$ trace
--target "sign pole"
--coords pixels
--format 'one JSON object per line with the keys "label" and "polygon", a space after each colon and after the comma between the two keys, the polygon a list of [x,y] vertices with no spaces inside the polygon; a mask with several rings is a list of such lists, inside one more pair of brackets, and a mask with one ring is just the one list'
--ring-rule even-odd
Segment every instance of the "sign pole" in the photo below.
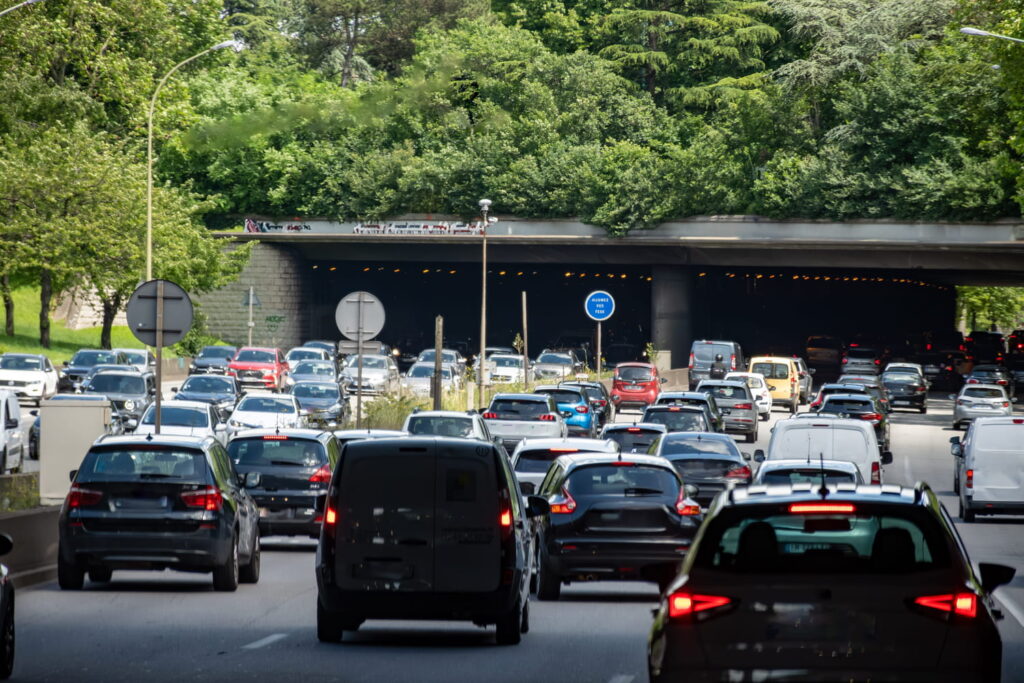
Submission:
{"label": "sign pole", "polygon": [[600,381],[602,368],[602,324],[599,320],[597,323],[597,356],[596,361],[597,381]]}
{"label": "sign pole", "polygon": [[156,368],[155,381],[156,385],[155,408],[155,427],[154,431],[157,436],[161,433],[162,419],[162,349],[164,345],[163,335],[164,325],[164,282],[161,278],[156,284],[156,320],[155,324],[156,344]]}
{"label": "sign pole", "polygon": [[524,375],[524,382],[525,390],[529,393],[530,387],[530,365],[528,339],[527,310],[527,293],[524,289],[522,292],[522,314],[523,336],[523,349]]}
{"label": "sign pole", "polygon": [[253,318],[254,310],[254,287],[250,286],[249,289],[248,314],[248,346],[252,346],[253,340],[253,336],[254,322]]}
{"label": "sign pole", "polygon": [[435,351],[434,370],[431,382],[431,388],[433,399],[433,410],[442,410],[442,382],[441,378],[442,364],[443,328],[443,317],[439,315],[435,320]]}
{"label": "sign pole", "polygon": [[356,303],[357,309],[357,390],[356,413],[356,429],[361,429],[362,421],[362,414],[361,410],[362,406],[363,380],[363,361],[362,357],[363,351],[363,293],[359,292]]}

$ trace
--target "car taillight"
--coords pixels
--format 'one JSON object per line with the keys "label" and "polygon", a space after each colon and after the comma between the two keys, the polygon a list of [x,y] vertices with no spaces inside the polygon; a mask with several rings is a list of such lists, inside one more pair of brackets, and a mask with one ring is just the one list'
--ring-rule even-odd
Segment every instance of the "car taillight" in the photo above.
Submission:
{"label": "car taillight", "polygon": [[487,411],[489,412],[483,412],[482,417],[484,419],[497,419],[498,417],[497,413]]}
{"label": "car taillight", "polygon": [[917,386],[919,387],[915,387],[915,391],[919,393],[927,391],[926,390],[926,388],[922,386]]}
{"label": "car taillight", "polygon": [[735,371],[736,369],[736,356],[731,354],[730,359],[730,364],[731,370]]}
{"label": "car taillight", "polygon": [[680,491],[678,495],[675,507],[677,514],[684,516],[693,516],[701,514],[701,509],[699,505],[687,503],[685,487],[680,487]]}
{"label": "car taillight", "polygon": [[732,602],[730,598],[722,596],[705,595],[677,592],[668,597],[668,612],[670,618],[680,618],[689,616],[696,613],[728,606]]}
{"label": "car taillight", "polygon": [[694,367],[695,363],[695,355],[692,351],[689,356],[688,367],[691,371]]}
{"label": "car taillight", "polygon": [[585,414],[589,412],[589,408],[587,406],[581,405],[575,407],[576,412],[581,414]]}
{"label": "car taillight", "polygon": [[103,492],[83,488],[74,483],[70,489],[66,499],[68,508],[76,508],[93,506],[100,502],[103,496]]}
{"label": "car taillight", "polygon": [[927,351],[931,351],[933,349],[933,345],[931,343],[927,343],[929,344],[926,344],[926,349]]}
{"label": "car taillight", "polygon": [[829,503],[794,503],[789,505],[788,510],[790,514],[851,514],[857,511],[853,503]]}
{"label": "car taillight", "polygon": [[958,348],[960,352],[966,351],[966,347],[964,344],[960,344]]}
{"label": "car taillight", "polygon": [[338,519],[338,515],[336,510],[328,501],[322,518],[324,534],[328,537],[333,538],[335,534]]}
{"label": "car taillight", "polygon": [[331,479],[332,473],[329,464],[324,464],[311,475],[308,482],[317,483],[329,483]]}
{"label": "car taillight", "polygon": [[1008,385],[1008,381],[1003,379],[1001,379],[996,381],[996,383],[999,385]]}
{"label": "car taillight", "polygon": [[977,616],[977,595],[967,592],[960,593],[925,596],[915,598],[915,604],[925,607],[945,612],[952,612],[958,615],[973,618]]}
{"label": "car taillight", "polygon": [[969,343],[973,342],[973,338],[971,337],[967,337],[964,341],[968,343]]}
{"label": "car taillight", "polygon": [[218,511],[222,509],[223,505],[223,496],[218,488],[210,486],[198,490],[181,492],[180,497],[185,506],[192,507],[201,508],[208,511]]}
{"label": "car taillight", "polygon": [[751,476],[751,470],[749,466],[743,465],[734,467],[727,472],[725,476],[726,479],[749,479]]}
{"label": "car taillight", "polygon": [[1005,401],[1003,402],[1002,403],[1002,407],[1006,408],[1010,406],[1010,403],[1006,401]]}
{"label": "car taillight", "polygon": [[973,469],[968,469],[965,473],[965,488],[969,489],[973,488]]}
{"label": "car taillight", "polygon": [[981,382],[977,379],[973,378],[969,378],[966,383],[971,384],[976,384]]}
{"label": "car taillight", "polygon": [[569,493],[563,486],[559,496],[549,503],[550,514],[570,514],[575,511],[577,505],[575,501]]}
{"label": "car taillight", "polygon": [[638,433],[642,430],[641,429],[637,427],[629,427],[625,430],[630,433]]}
{"label": "car taillight", "polygon": [[880,365],[880,359],[874,359],[874,361],[873,361],[875,365]]}
{"label": "car taillight", "polygon": [[877,422],[881,420],[882,416],[876,413],[868,413],[860,415],[860,419],[868,421]]}
{"label": "car taillight", "polygon": [[607,401],[603,400],[596,400],[594,402],[597,407],[604,407],[607,405]]}
{"label": "car taillight", "polygon": [[738,403],[733,406],[734,409],[745,410],[749,410],[753,408],[753,405],[750,403]]}
{"label": "car taillight", "polygon": [[849,360],[848,358],[844,356],[842,360],[843,365],[844,364],[847,364]]}
{"label": "car taillight", "polygon": [[881,473],[880,464],[877,462],[872,462],[871,467],[870,484],[881,484]]}
{"label": "car taillight", "polygon": [[555,415],[550,413],[546,413],[541,415],[537,419],[541,421],[545,421],[549,422],[554,421],[558,421]]}

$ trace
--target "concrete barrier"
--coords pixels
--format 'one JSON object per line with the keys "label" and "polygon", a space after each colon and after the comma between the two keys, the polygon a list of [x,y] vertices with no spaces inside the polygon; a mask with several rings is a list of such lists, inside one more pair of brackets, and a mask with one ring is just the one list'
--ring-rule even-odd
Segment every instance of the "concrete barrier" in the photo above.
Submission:
{"label": "concrete barrier", "polygon": [[181,380],[188,376],[189,369],[192,359],[184,357],[177,357],[173,358],[162,358],[162,378],[164,381],[173,380]]}
{"label": "concrete barrier", "polygon": [[12,579],[16,588],[53,580],[56,576],[56,567],[58,547],[58,519],[60,511],[59,505],[14,512],[0,513],[0,531],[10,536],[13,541],[13,549],[10,554],[0,559],[10,570]]}

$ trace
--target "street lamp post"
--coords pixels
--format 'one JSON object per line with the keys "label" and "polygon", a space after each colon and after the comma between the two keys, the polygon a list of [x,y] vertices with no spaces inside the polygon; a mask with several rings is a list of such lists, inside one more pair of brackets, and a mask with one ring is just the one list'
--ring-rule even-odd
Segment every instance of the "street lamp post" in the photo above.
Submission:
{"label": "street lamp post", "polygon": [[477,372],[478,397],[477,401],[478,407],[482,407],[482,403],[484,395],[485,355],[486,341],[487,313],[487,245],[488,212],[492,203],[490,199],[480,199],[479,204],[483,220],[482,245],[482,272],[481,295],[481,321],[479,361]]}
{"label": "street lamp post", "polygon": [[998,38],[1004,40],[1020,43],[1024,43],[1024,39],[1020,39],[995,33],[972,27],[962,27],[960,30],[961,33],[974,36]]}
{"label": "street lamp post", "polygon": [[17,4],[6,9],[0,11],[0,17],[20,8],[40,2],[42,0],[25,0]]}
{"label": "street lamp post", "polygon": [[179,69],[189,63],[211,52],[229,47],[239,50],[243,46],[238,41],[228,40],[217,44],[198,53],[177,64],[168,71],[159,82],[152,96],[148,113],[147,160],[147,221],[146,244],[146,281],[152,280],[153,210],[153,126],[154,112],[158,96],[161,90],[170,77]]}

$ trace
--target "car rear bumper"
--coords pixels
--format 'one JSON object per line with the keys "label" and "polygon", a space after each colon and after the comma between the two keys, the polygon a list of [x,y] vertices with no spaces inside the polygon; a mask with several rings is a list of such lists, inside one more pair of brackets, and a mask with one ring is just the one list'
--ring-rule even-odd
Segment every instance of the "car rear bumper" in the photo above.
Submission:
{"label": "car rear bumper", "polygon": [[299,535],[318,536],[320,531],[320,524],[317,520],[317,514],[315,510],[316,496],[304,496],[300,495],[295,496],[294,505],[283,505],[265,496],[253,495],[254,499],[259,509],[259,531],[261,535]]}
{"label": "car rear bumper", "polygon": [[1016,501],[994,500],[986,500],[973,497],[963,497],[964,507],[977,513],[988,514],[1024,515],[1024,500]]}
{"label": "car rear bumper", "polygon": [[990,417],[1006,417],[1012,415],[1012,410],[996,409],[979,410],[969,409],[964,409],[959,407],[954,410],[954,421],[967,422],[977,418]]}
{"label": "car rear bumper", "polygon": [[559,575],[568,578],[575,576],[589,576],[613,578],[618,577],[634,578],[645,570],[655,567],[669,567],[683,561],[693,539],[684,537],[661,539],[652,539],[645,541],[578,537],[553,540],[548,546],[548,561],[550,569]]}
{"label": "car rear bumper", "polygon": [[731,415],[723,416],[725,430],[729,432],[750,433],[757,431],[758,420],[756,412],[752,411],[748,413],[740,415]]}
{"label": "car rear bumper", "polygon": [[231,534],[219,527],[213,529],[200,529],[196,531],[176,533],[172,532],[90,532],[78,527],[62,527],[60,533],[60,552],[64,561],[89,565],[101,565],[117,568],[207,570],[227,562],[231,548]]}
{"label": "car rear bumper", "polygon": [[879,681],[886,682],[927,681],[931,683],[971,683],[994,680],[989,673],[976,670],[950,669],[945,667],[938,669],[904,669],[887,667],[875,669],[809,669],[801,668],[773,669],[705,668],[695,667],[690,663],[671,670],[662,670],[659,674],[652,670],[650,674],[650,683],[663,683],[681,681],[692,683],[774,681],[820,682],[825,681]]}
{"label": "car rear bumper", "polygon": [[342,590],[325,580],[324,567],[317,567],[318,599],[326,610],[365,619],[461,620],[482,623],[494,623],[513,608],[523,589],[521,585],[522,578],[518,571],[510,585],[504,585],[492,592],[470,593],[438,593],[423,591],[352,591]]}

